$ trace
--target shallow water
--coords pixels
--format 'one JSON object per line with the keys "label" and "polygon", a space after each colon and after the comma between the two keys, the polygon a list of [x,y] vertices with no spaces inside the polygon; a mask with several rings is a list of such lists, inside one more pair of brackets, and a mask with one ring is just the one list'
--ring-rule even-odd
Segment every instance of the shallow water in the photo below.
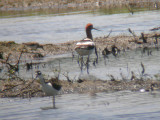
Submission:
{"label": "shallow water", "polygon": [[[21,78],[26,79],[30,79],[35,77],[34,72],[35,74],[35,71],[39,70],[44,74],[46,78],[49,78],[55,76],[59,73],[60,79],[66,79],[67,74],[68,76],[72,81],[76,80],[80,77],[93,80],[99,79],[106,80],[110,80],[110,75],[112,75],[116,78],[125,80],[124,79],[128,80],[130,79],[132,74],[131,75],[132,70],[134,72],[136,76],[140,78],[142,75],[142,70],[141,63],[143,63],[145,70],[143,76],[145,78],[149,78],[158,79],[153,76],[156,74],[160,74],[160,68],[157,66],[160,66],[159,59],[160,61],[160,51],[156,49],[149,49],[149,51],[152,51],[150,56],[146,53],[148,52],[142,53],[143,49],[137,49],[137,50],[122,52],[117,56],[116,57],[111,54],[106,59],[101,55],[99,55],[98,63],[94,67],[93,63],[96,57],[94,54],[90,57],[89,70],[89,74],[87,74],[87,70],[85,66],[83,68],[82,73],[78,63],[78,59],[76,53],[74,58],[72,58],[72,53],[68,54],[56,56],[48,56],[41,60],[39,60],[39,64],[33,65],[33,69],[27,71],[25,64],[20,66],[19,74],[18,74]],[[0,76],[5,79],[8,68],[4,68],[0,73]],[[26,62],[31,63],[31,59]]]}
{"label": "shallow water", "polygon": [[42,108],[52,107],[52,98],[48,97],[41,98],[23,99],[16,98],[14,99],[0,98],[0,119],[5,119],[9,120],[14,119],[41,119],[45,119],[68,120],[72,119],[81,120],[88,120],[93,119],[93,120],[97,119],[102,120],[107,119],[111,120],[112,119],[125,120],[129,119],[140,120],[144,119],[147,120],[153,119],[155,120],[159,120],[160,114],[160,107],[159,109],[160,104],[159,100],[160,96],[159,92],[152,94],[154,93],[144,93],[125,91],[120,91],[122,92],[108,93],[98,93],[94,96],[90,96],[89,94],[68,94],[60,95],[56,97],[56,105],[57,109],[51,109],[43,110]]}
{"label": "shallow water", "polygon": [[74,40],[80,40],[86,37],[86,35],[84,29],[86,24],[90,22],[91,23],[93,23],[94,27],[99,29],[103,31],[94,31],[93,29],[93,36],[95,37],[107,35],[109,34],[110,30],[112,30],[112,34],[110,35],[125,34],[129,34],[127,30],[129,28],[130,28],[135,31],[136,34],[140,34],[142,32],[148,32],[150,28],[158,27],[160,24],[160,14],[159,10],[147,11],[136,12],[132,15],[131,13],[111,14],[104,14],[103,15],[101,11],[94,11],[96,12],[90,11],[83,11],[59,14],[52,13],[48,14],[38,15],[33,16],[13,17],[1,17],[0,20],[0,41],[14,41],[18,43],[30,42],[32,41],[42,43],[44,44],[49,43],[60,43],[69,41]]}
{"label": "shallow water", "polygon": [[[77,61],[78,61],[78,59],[76,55],[75,58],[72,58],[71,54],[67,54],[66,56],[60,56],[56,58],[48,58],[44,59],[45,65],[45,67],[42,67],[44,63],[40,64],[38,69],[42,71],[45,75],[52,77],[52,76],[56,75],[54,71],[55,69],[59,70],[60,68],[60,79],[66,79],[63,74],[67,75],[66,74],[68,71],[68,77],[69,75],[70,79],[75,80],[79,78],[80,77],[84,77],[92,80],[99,79],[106,80],[110,80],[110,79],[109,75],[113,75],[114,77],[119,79],[123,79],[122,76],[127,79],[131,79],[131,71],[133,71],[138,78],[142,75],[142,70],[141,63],[143,63],[145,70],[144,76],[148,77],[149,78],[154,78],[155,73],[156,74],[160,74],[160,68],[157,66],[160,66],[159,59],[160,61],[160,51],[156,49],[150,49],[151,52],[152,50],[152,54],[148,56],[147,52],[143,54],[141,49],[137,49],[137,50],[125,52],[126,53],[122,53],[116,57],[112,55],[112,54],[107,57],[109,58],[104,59],[102,55],[99,56],[98,65],[97,63],[94,67],[93,63],[96,57],[93,54],[90,58],[89,73],[88,75],[86,67],[83,67],[83,71],[81,73],[80,67]],[[37,67],[27,73],[30,74],[30,77],[32,72],[37,70]],[[25,69],[21,69],[22,72]],[[23,73],[22,76],[24,76]]]}

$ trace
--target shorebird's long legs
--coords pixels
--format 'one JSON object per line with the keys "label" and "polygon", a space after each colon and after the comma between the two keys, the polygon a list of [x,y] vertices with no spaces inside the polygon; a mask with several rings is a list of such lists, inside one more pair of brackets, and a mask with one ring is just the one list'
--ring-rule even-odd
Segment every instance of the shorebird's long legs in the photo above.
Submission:
{"label": "shorebird's long legs", "polygon": [[55,106],[55,97],[54,95],[52,99],[53,101],[53,109],[57,108]]}
{"label": "shorebird's long legs", "polygon": [[96,59],[96,63],[98,63],[98,55],[96,45],[95,47],[95,53],[97,58]]}
{"label": "shorebird's long legs", "polygon": [[80,67],[79,60],[80,62],[79,56],[78,54],[78,58],[77,62]]}
{"label": "shorebird's long legs", "polygon": [[83,56],[81,56],[80,60],[81,62],[81,66],[80,64],[81,70],[81,74],[83,71],[83,62],[84,64],[83,60]]}
{"label": "shorebird's long legs", "polygon": [[86,62],[87,68],[87,72],[89,75],[89,54]]}

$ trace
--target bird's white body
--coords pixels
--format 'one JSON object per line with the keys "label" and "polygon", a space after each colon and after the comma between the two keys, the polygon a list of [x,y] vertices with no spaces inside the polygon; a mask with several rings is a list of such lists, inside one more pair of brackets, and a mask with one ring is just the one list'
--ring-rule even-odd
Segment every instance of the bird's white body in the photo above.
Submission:
{"label": "bird's white body", "polygon": [[95,44],[91,39],[87,38],[83,40],[82,40],[76,44],[75,51],[81,56],[89,55],[92,54],[95,49]]}
{"label": "bird's white body", "polygon": [[40,71],[37,71],[36,74],[37,76],[40,80],[40,82],[42,86],[42,90],[44,91],[47,96],[53,96],[53,108],[57,108],[55,106],[55,96],[61,88],[61,85],[57,85],[59,86],[57,87],[54,86],[56,85],[49,82],[50,83],[46,83],[43,77],[43,76]]}
{"label": "bird's white body", "polygon": [[46,92],[44,93],[48,96],[55,96],[58,92],[58,90],[57,90],[53,87],[51,83],[45,83],[43,76],[41,76],[43,75],[39,76],[40,82],[41,83],[43,92]]}
{"label": "bird's white body", "polygon": [[42,85],[42,89],[44,93],[45,92],[47,96],[53,96],[57,94],[58,92],[58,90],[54,89],[51,83],[47,83],[44,85]]}

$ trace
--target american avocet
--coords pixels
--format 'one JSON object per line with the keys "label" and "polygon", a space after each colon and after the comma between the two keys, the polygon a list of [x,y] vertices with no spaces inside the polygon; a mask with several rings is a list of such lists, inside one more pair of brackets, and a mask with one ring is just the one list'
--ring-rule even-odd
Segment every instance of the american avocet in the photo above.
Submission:
{"label": "american avocet", "polygon": [[86,38],[82,40],[76,44],[75,51],[81,56],[89,55],[92,54],[95,49],[95,42],[94,44],[93,39],[91,31],[93,29],[98,30],[94,28],[93,25],[94,24],[89,23],[87,24],[85,30],[86,28],[86,32],[87,38]]}
{"label": "american avocet", "polygon": [[75,51],[80,55],[81,59],[81,71],[82,73],[83,63],[83,56],[89,55],[88,56],[88,58],[86,63],[87,67],[87,72],[89,73],[88,71],[89,67],[89,63],[88,65],[89,61],[89,57],[93,52],[94,50],[97,57],[97,60],[95,61],[98,61],[98,57],[96,47],[94,41],[93,43],[93,39],[91,31],[92,29],[99,30],[95,28],[94,29],[93,24],[89,23],[88,23],[85,28],[86,30],[86,32],[87,38],[86,38],[82,40],[76,44]]}
{"label": "american avocet", "polygon": [[53,96],[53,108],[55,108],[55,96],[61,88],[61,85],[57,82],[59,81],[54,82],[54,81],[46,83],[41,72],[39,71],[36,72],[36,78],[37,76],[40,80],[41,86],[42,84],[42,89],[45,93],[47,96]]}

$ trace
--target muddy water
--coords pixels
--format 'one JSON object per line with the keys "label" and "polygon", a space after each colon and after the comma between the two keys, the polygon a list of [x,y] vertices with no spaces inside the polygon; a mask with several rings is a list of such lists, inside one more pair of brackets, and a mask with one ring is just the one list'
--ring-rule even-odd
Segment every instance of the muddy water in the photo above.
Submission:
{"label": "muddy water", "polygon": [[136,12],[132,15],[131,13],[111,14],[105,13],[107,11],[100,11],[102,10],[96,11],[84,11],[59,14],[47,14],[31,16],[15,17],[13,19],[11,15],[7,17],[1,17],[0,20],[0,41],[14,41],[18,43],[20,43],[34,41],[41,43],[60,43],[73,40],[80,40],[86,37],[84,30],[85,25],[89,22],[93,23],[95,27],[103,31],[93,31],[94,37],[108,35],[109,31],[111,30],[113,31],[111,35],[115,35],[119,34],[128,33],[127,29],[130,28],[135,31],[136,35],[142,32],[148,32],[149,29],[159,26],[160,22],[160,14],[159,10],[150,11],[146,11]]}
{"label": "muddy water", "polygon": [[99,120],[109,119],[107,120],[116,119],[125,120],[132,119],[137,120],[141,119],[150,120],[150,119],[159,120],[160,114],[160,107],[159,109],[160,104],[159,100],[160,96],[160,92],[154,93],[144,93],[125,91],[120,91],[122,92],[110,93],[99,93],[94,96],[90,96],[89,94],[70,94],[60,95],[56,97],[56,103],[57,109],[47,109],[48,108],[52,106],[52,98],[46,97],[42,98],[22,99],[17,98],[13,99],[1,98],[0,101],[0,119],[5,119],[9,120],[14,119],[18,120],[22,119],[26,120],[31,119],[29,120],[43,119],[54,120],[52,119],[61,120],[68,120],[73,119],[80,120],[101,119]]}

